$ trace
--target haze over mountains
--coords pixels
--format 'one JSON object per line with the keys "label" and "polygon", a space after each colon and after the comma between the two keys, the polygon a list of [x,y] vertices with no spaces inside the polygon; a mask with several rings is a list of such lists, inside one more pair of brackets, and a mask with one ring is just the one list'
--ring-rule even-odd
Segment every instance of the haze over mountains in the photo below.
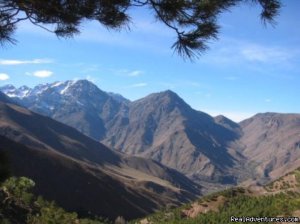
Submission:
{"label": "haze over mountains", "polygon": [[103,143],[107,146],[130,155],[153,159],[167,166],[177,170],[200,183],[229,184],[235,184],[249,179],[266,180],[277,177],[300,165],[299,158],[300,127],[299,123],[300,117],[296,114],[260,114],[240,123],[236,123],[223,116],[212,117],[205,113],[195,110],[188,105],[174,92],[168,91],[152,94],[136,101],[131,102],[119,95],[104,92],[92,83],[86,80],[59,82],[37,86],[32,89],[25,87],[16,88],[10,85],[5,86],[0,89],[18,103],[36,112],[50,117],[63,123],[75,128],[86,135]]}

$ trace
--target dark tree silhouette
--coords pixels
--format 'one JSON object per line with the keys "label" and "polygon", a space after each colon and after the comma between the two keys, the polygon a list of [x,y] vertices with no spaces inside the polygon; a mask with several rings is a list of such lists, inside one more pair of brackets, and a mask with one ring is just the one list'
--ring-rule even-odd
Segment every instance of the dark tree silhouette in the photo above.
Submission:
{"label": "dark tree silhouette", "polygon": [[9,167],[9,160],[7,155],[4,151],[0,151],[0,183],[2,183],[5,179],[9,177],[10,172]]}
{"label": "dark tree silhouette", "polygon": [[[45,1],[37,0],[0,0],[0,45],[7,42],[16,43],[12,36],[17,27],[17,24],[23,20],[28,20],[32,23],[54,33],[59,37],[71,37],[75,34],[79,33],[80,24],[85,20],[96,20],[108,28],[115,29],[121,29],[125,27],[129,27],[131,20],[128,11],[129,8],[138,7],[146,7],[153,12],[157,20],[161,22],[174,31],[177,36],[177,40],[171,47],[181,55],[181,56],[191,58],[203,52],[207,49],[207,41],[210,39],[216,39],[218,33],[219,27],[217,23],[217,19],[220,14],[234,6],[241,4],[257,4],[261,6],[261,19],[265,22],[274,22],[274,18],[279,12],[281,5],[280,0],[49,0]],[[53,25],[54,29],[50,29],[48,25]]]}

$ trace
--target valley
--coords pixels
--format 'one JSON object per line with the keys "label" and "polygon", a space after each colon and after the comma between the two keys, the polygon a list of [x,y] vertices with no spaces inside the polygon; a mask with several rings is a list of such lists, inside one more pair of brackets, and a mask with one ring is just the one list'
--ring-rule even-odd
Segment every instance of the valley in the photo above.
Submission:
{"label": "valley", "polygon": [[[128,220],[139,218],[163,208],[172,208],[194,201],[201,196],[201,201],[213,197],[212,203],[196,202],[174,210],[173,218],[162,218],[160,213],[149,218],[149,223],[165,223],[172,222],[185,223],[184,219],[203,220],[210,219],[216,215],[205,215],[217,212],[222,217],[234,208],[226,207],[222,216],[223,205],[247,196],[247,201],[252,201],[251,195],[269,195],[266,189],[260,186],[275,180],[299,167],[300,114],[265,113],[256,115],[239,123],[233,121],[221,115],[213,117],[206,113],[195,110],[174,92],[169,90],[151,94],[141,99],[132,102],[119,95],[102,91],[96,85],[86,80],[78,80],[39,85],[33,88],[24,87],[16,88],[11,85],[1,87],[0,98],[0,150],[8,155],[12,174],[16,176],[26,176],[35,182],[34,194],[41,195],[47,200],[53,200],[66,210],[75,212],[81,217],[91,217],[91,214],[112,219],[121,216]],[[244,186],[245,190],[231,190],[238,198],[227,198],[229,193],[214,193],[220,196],[202,196],[236,186]]]}
{"label": "valley", "polygon": [[[1,152],[7,152],[13,175],[29,177],[36,182],[36,194],[40,194],[49,200],[54,200],[60,205],[69,210],[76,211],[85,217],[90,213],[112,218],[118,215],[122,215],[128,219],[144,215],[158,208],[168,204],[174,206],[197,197],[201,192],[201,187],[191,181],[182,174],[153,161],[141,158],[130,157],[111,150],[99,143],[81,134],[72,128],[13,104],[0,102],[0,124]],[[118,204],[118,208],[112,208]]]}
{"label": "valley", "polygon": [[118,94],[104,92],[91,82],[84,80],[60,82],[39,85],[33,88],[24,87],[16,88],[10,85],[4,86],[0,88],[4,93],[17,103],[31,110],[73,127],[82,133],[118,152],[154,160],[166,166],[181,172],[193,180],[210,188],[222,185],[232,185],[253,179],[264,182],[274,179],[300,166],[299,151],[300,116],[296,114],[286,114],[272,113],[258,114],[239,123],[234,122],[223,116],[212,117],[204,112],[195,110],[186,103],[176,93],[169,90],[151,94],[141,99],[131,102]]}

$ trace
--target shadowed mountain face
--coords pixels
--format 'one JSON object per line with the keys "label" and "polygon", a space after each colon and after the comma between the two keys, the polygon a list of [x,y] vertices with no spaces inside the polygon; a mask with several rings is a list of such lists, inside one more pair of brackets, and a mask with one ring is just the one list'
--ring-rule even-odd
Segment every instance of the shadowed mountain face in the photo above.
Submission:
{"label": "shadowed mountain face", "polygon": [[88,215],[89,211],[93,214],[109,217],[113,219],[118,215],[122,215],[127,218],[134,218],[145,215],[166,204],[175,205],[196,197],[199,193],[199,187],[183,175],[151,160],[126,156],[112,151],[100,143],[89,138],[72,128],[46,117],[36,114],[16,105],[0,102],[0,149],[6,151],[10,159],[12,170],[14,175],[31,177],[36,183],[36,193],[44,196],[49,200],[54,200],[61,206],[69,210],[77,211],[82,215]]}
{"label": "shadowed mountain face", "polygon": [[10,103],[11,102],[8,96],[7,98],[7,95],[6,95],[0,91],[0,102]]}

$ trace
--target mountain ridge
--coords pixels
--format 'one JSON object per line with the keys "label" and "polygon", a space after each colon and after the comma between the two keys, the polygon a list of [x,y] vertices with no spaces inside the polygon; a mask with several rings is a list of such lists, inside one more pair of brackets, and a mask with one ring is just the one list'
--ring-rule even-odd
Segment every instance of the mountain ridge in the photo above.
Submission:
{"label": "mountain ridge", "polygon": [[[178,172],[155,162],[141,158],[136,158],[123,155],[117,152],[112,151],[102,144],[91,139],[72,128],[45,116],[39,115],[17,105],[0,102],[0,149],[7,152],[12,162],[14,175],[28,176],[37,183],[37,193],[44,195],[47,199],[54,200],[68,210],[79,211],[84,215],[88,215],[87,211],[91,211],[95,214],[102,215],[113,219],[119,215],[129,218],[137,217],[153,211],[158,208],[169,203],[173,205],[177,205],[184,201],[190,200],[200,193],[200,187]],[[120,205],[119,209],[115,209],[116,205]],[[83,194],[78,192],[86,192]],[[94,200],[96,198],[101,201]]]}
{"label": "mountain ridge", "polygon": [[[280,172],[286,172],[297,165],[298,161],[292,159],[294,155],[298,155],[293,146],[285,144],[280,154],[287,162],[282,161],[276,153],[271,153],[271,149],[255,146],[256,142],[267,141],[263,136],[266,132],[266,128],[263,124],[265,119],[275,113],[262,113],[238,123],[223,116],[212,117],[205,113],[192,108],[174,92],[169,90],[151,94],[135,101],[117,100],[100,90],[91,82],[80,80],[72,83],[79,85],[72,90],[72,99],[62,95],[63,99],[61,103],[51,96],[51,91],[33,99],[31,106],[26,105],[26,98],[19,99],[19,103],[28,108],[62,122],[75,128],[88,136],[93,138],[118,151],[129,154],[153,159],[179,171],[199,182],[208,182],[226,184],[235,184],[249,178],[255,178],[257,174],[261,179],[276,178]],[[51,115],[39,109],[53,101],[57,103]],[[300,140],[297,136],[298,130],[295,126],[294,134],[290,144],[295,146]],[[284,131],[280,129],[274,129],[275,132],[279,130],[284,133],[294,125],[290,122]],[[277,162],[271,159],[268,163],[261,162],[269,160],[265,156],[277,158]],[[271,136],[287,141],[283,133],[282,137],[275,135]],[[282,114],[283,120],[290,116],[297,116],[297,114],[286,115]],[[260,155],[257,161],[251,158]],[[56,89],[61,83],[54,83]],[[272,144],[263,143],[273,148]],[[257,124],[252,123],[255,117]],[[272,173],[274,166],[277,171]],[[258,135],[253,137],[251,132]],[[257,153],[251,154],[255,149]],[[262,152],[267,151],[270,153],[258,153]],[[266,117],[261,119],[256,117]],[[41,85],[40,89],[45,88]],[[65,86],[69,85],[65,82]]]}

